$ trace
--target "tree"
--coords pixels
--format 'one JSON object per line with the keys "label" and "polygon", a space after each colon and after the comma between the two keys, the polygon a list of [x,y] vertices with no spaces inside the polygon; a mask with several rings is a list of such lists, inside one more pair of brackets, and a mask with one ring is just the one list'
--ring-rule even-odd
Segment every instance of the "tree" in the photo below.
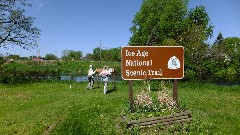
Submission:
{"label": "tree", "polygon": [[85,55],[85,59],[89,61],[92,60],[94,60],[93,55],[94,54],[88,53]]}
{"label": "tree", "polygon": [[27,7],[32,5],[26,2],[28,0],[1,0],[0,3],[0,47],[3,47],[8,48],[9,43],[10,44],[15,45],[22,47],[24,49],[28,49],[37,46],[37,44],[36,40],[40,34],[40,30],[36,27],[33,26],[34,18],[29,16],[26,16],[23,7]]}
{"label": "tree", "polygon": [[215,44],[219,45],[222,44],[222,43],[224,39],[222,35],[222,33],[219,33],[214,43]]}
{"label": "tree", "polygon": [[108,50],[111,57],[110,56],[111,61],[121,62],[121,47],[117,47],[119,48],[112,48]]}
{"label": "tree", "polygon": [[61,52],[62,54],[62,58],[63,60],[65,56],[66,58],[68,54],[69,55],[70,50],[66,49]]}
{"label": "tree", "polygon": [[187,68],[195,71],[198,75],[201,74],[200,76],[204,76],[204,62],[207,58],[208,51],[209,45],[203,42],[212,36],[213,26],[209,24],[210,20],[206,11],[203,6],[197,6],[189,10],[187,9],[188,1],[189,0],[143,0],[143,1],[141,8],[139,12],[137,12],[132,22],[134,24],[130,29],[132,36],[129,41],[129,46],[160,46],[164,45],[173,46],[179,45],[184,46],[185,71]]}
{"label": "tree", "polygon": [[20,59],[20,56],[18,55],[10,55],[5,58],[10,59],[16,60]]}
{"label": "tree", "polygon": [[212,58],[211,58],[213,62],[217,63],[218,67],[219,68],[214,68],[217,69],[216,75],[221,77],[221,81],[225,79],[226,81],[232,78],[233,79],[239,79],[240,69],[240,38],[236,37],[218,38],[220,36],[218,36],[216,40],[217,41],[218,41],[218,39],[222,39],[221,43],[219,44],[218,44],[219,42],[215,42],[215,44],[213,44],[211,48]]}
{"label": "tree", "polygon": [[68,49],[64,50],[63,49],[62,55],[62,59],[67,60],[81,60],[82,56],[82,51],[66,50]]}
{"label": "tree", "polygon": [[111,55],[113,54],[110,54],[109,50],[105,49],[104,48],[101,52],[101,60],[104,61],[111,61]]}
{"label": "tree", "polygon": [[[130,29],[132,36],[129,41],[129,46],[141,45],[145,46],[146,45],[152,46],[167,45],[183,45],[187,49],[197,48],[197,46],[203,44],[205,40],[212,36],[212,30],[213,26],[209,25],[210,20],[203,6],[198,6],[194,8],[189,11],[187,9],[188,0],[144,0],[141,7],[140,11],[136,13],[136,14],[133,20],[133,25]],[[192,52],[189,49],[188,52]]]}
{"label": "tree", "polygon": [[230,54],[228,55],[233,55],[235,53],[240,53],[240,38],[236,37],[229,37],[222,40],[224,41],[222,43],[224,47],[226,53]]}
{"label": "tree", "polygon": [[[93,52],[93,59],[96,61],[100,60],[100,48],[98,47],[94,49]],[[101,49],[101,51],[102,51],[102,50]],[[102,55],[101,54],[101,56],[102,56]]]}
{"label": "tree", "polygon": [[212,53],[215,57],[215,59],[218,59],[219,57],[223,57],[223,55],[225,55],[229,57],[232,57],[236,55],[236,53],[240,52],[240,47],[239,49],[240,43],[240,38],[234,37],[223,38],[222,34],[220,33],[219,32],[218,36],[215,41],[211,49],[212,49]]}
{"label": "tree", "polygon": [[136,46],[147,45],[151,46],[158,45],[162,45],[164,41],[164,40],[176,37],[177,34],[178,36],[178,27],[183,18],[187,12],[187,0],[167,0],[169,1],[163,0],[143,0],[143,2],[140,11],[136,13],[136,14],[133,21],[132,20],[133,25],[130,29],[131,33],[133,34],[131,38],[130,37],[129,45],[133,46],[138,45]]}
{"label": "tree", "polygon": [[[101,60],[106,61],[115,61],[120,62],[121,60],[121,49],[119,46],[118,48],[102,49],[101,52]],[[96,61],[100,60],[100,48],[98,47],[93,50],[93,54],[91,55],[93,55],[93,59]]]}
{"label": "tree", "polygon": [[2,57],[0,57],[0,64],[1,66],[4,62],[4,58]]}
{"label": "tree", "polygon": [[54,54],[53,54],[49,53],[51,54],[46,54],[45,57],[46,60],[58,60],[58,57]]}

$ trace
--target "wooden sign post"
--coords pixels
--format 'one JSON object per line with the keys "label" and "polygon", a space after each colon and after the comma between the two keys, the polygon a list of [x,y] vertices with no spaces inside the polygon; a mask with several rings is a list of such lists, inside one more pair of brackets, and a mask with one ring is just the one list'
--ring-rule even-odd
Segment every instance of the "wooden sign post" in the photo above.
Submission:
{"label": "wooden sign post", "polygon": [[131,80],[129,80],[129,94],[130,108],[131,112],[132,112],[134,100],[133,99],[133,81]]}
{"label": "wooden sign post", "polygon": [[178,86],[177,79],[174,79],[173,86],[173,99],[177,104],[178,102],[178,89],[177,91],[178,87],[177,89]]}
{"label": "wooden sign post", "polygon": [[[157,79],[174,79],[173,97],[176,102],[178,97],[177,94],[177,80],[175,79],[182,79],[184,76],[184,50],[183,46],[124,46],[126,47],[122,47],[121,52],[122,60],[121,65],[122,63],[122,78],[125,80],[130,80],[129,82],[129,94],[133,94],[130,91],[132,88],[132,81],[135,80]],[[130,99],[130,106],[134,102]],[[130,98],[133,95],[129,95]]]}

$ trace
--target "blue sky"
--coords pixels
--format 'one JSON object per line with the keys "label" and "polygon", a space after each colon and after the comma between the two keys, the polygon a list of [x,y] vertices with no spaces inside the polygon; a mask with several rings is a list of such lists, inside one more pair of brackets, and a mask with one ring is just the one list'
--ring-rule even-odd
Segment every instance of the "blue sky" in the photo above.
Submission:
{"label": "blue sky", "polygon": [[[100,40],[103,49],[113,48],[127,45],[131,34],[129,29],[132,25],[132,21],[134,16],[141,6],[142,0],[68,0],[29,0],[33,6],[26,10],[27,14],[35,17],[36,19],[34,24],[42,30],[41,36],[39,41],[40,55],[44,56],[48,53],[52,53],[60,57],[62,56],[61,52],[65,49],[78,51],[82,51],[84,55],[87,53],[92,53],[93,49],[100,46]],[[240,9],[240,0],[189,0],[189,8],[192,8],[198,5],[204,5],[212,23],[215,26],[214,31],[214,37],[207,42],[212,43],[220,31],[224,37],[240,37],[240,15],[239,17]],[[16,54],[20,54],[22,56],[26,56],[37,55],[37,48],[29,51],[15,47],[8,50],[0,49],[1,52]]]}

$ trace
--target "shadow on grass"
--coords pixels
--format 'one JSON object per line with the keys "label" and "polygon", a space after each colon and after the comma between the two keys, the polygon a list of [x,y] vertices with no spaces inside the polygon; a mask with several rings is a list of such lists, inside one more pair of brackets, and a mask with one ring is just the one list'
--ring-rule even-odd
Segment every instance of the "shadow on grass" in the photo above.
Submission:
{"label": "shadow on grass", "polygon": [[216,85],[223,86],[240,86],[240,82],[218,82],[220,83],[215,83]]}
{"label": "shadow on grass", "polygon": [[150,89],[152,91],[159,91],[159,87],[158,89],[156,88]]}
{"label": "shadow on grass", "polygon": [[116,91],[116,86],[112,88],[107,91],[107,94],[111,93],[115,91]]}

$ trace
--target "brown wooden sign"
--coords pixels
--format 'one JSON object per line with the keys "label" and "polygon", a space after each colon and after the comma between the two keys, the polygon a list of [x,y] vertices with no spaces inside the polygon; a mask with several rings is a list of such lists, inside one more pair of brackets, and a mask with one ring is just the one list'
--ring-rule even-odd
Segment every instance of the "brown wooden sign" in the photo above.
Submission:
{"label": "brown wooden sign", "polygon": [[121,51],[122,61],[122,78],[125,80],[134,80],[155,79],[182,79],[184,76],[184,48],[181,46],[124,46],[126,47],[122,47]]}

